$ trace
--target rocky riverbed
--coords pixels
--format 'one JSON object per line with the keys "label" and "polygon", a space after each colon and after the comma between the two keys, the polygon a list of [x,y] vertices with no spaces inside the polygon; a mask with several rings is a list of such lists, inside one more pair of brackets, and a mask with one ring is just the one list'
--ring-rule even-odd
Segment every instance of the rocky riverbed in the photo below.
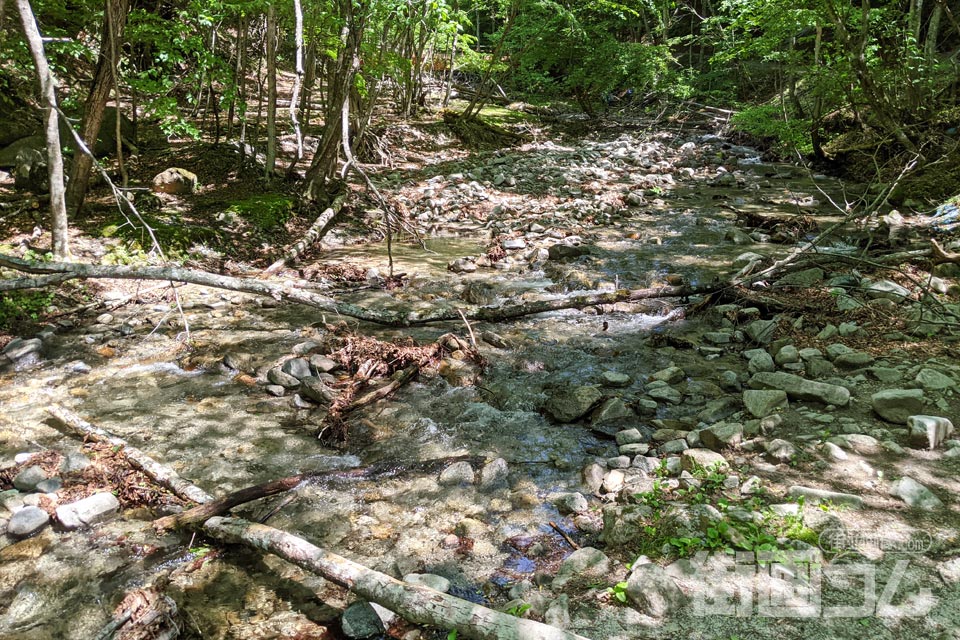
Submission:
{"label": "rocky riverbed", "polygon": [[[345,449],[315,438],[339,375],[332,338],[338,323],[385,340],[410,337],[427,344],[449,330],[467,335],[464,324],[391,331],[249,297],[189,286],[180,290],[192,346],[180,342],[186,326],[166,300],[93,311],[5,345],[0,393],[0,461],[13,486],[0,494],[0,632],[11,638],[96,637],[127,590],[155,583],[177,603],[183,636],[217,638],[348,637],[446,637],[446,631],[404,627],[394,616],[271,557],[233,550],[212,559],[202,539],[153,533],[151,519],[174,504],[123,510],[107,489],[82,498],[61,489],[103,455],[61,432],[44,411],[49,404],[63,405],[135,445],[215,495],[294,473],[364,467],[389,460],[412,470],[384,480],[302,486],[269,523],[390,574],[599,639],[650,637],[751,638],[957,637],[958,548],[955,492],[960,443],[952,434],[960,376],[953,333],[960,271],[948,263],[931,272],[877,270],[827,259],[735,299],[685,313],[680,300],[619,303],[470,326],[487,365],[482,371],[449,355],[396,395],[354,418]],[[397,245],[393,271],[406,274],[405,287],[386,290],[386,251],[380,244],[331,246],[316,264],[316,286],[352,303],[387,309],[469,308],[627,288],[710,283],[768,264],[843,215],[840,184],[797,167],[764,163],[757,152],[708,134],[663,134],[529,144],[520,149],[472,156],[380,178],[425,233],[425,245]],[[353,266],[365,274],[366,286],[347,289],[323,277],[324,265]],[[485,462],[457,462],[434,474],[416,473],[416,462],[464,455],[485,456]],[[825,255],[854,255],[858,235],[853,229],[821,246]],[[250,519],[270,514],[277,502],[240,510]]]}

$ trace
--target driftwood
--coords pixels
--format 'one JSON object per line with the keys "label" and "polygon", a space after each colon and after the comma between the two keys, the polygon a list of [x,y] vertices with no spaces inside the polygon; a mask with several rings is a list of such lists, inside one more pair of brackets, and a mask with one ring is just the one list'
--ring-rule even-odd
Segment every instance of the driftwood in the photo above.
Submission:
{"label": "driftwood", "polygon": [[315,546],[303,539],[272,527],[234,518],[213,517],[204,523],[203,531],[210,536],[225,542],[243,544],[264,552],[271,553],[396,613],[410,622],[456,631],[457,637],[487,640],[587,640],[581,636],[530,620],[516,617],[421,586],[406,583]]}
{"label": "driftwood", "polygon": [[141,588],[129,592],[115,609],[112,619],[93,640],[173,640],[180,637],[180,630],[177,624],[178,610],[174,601],[154,588]]}
{"label": "driftwood", "polygon": [[143,452],[123,440],[84,420],[74,413],[58,405],[47,406],[47,412],[58,421],[85,438],[123,448],[124,454],[134,468],[139,469],[156,482],[184,500],[200,503],[204,503],[213,500],[211,496],[198,487],[186,481],[170,468],[157,462]]}
{"label": "driftwood", "polygon": [[261,274],[266,276],[276,274],[289,263],[296,259],[311,246],[323,238],[332,226],[333,221],[340,212],[346,199],[346,191],[336,197],[330,207],[324,210],[316,219],[303,237],[285,252],[283,257],[272,264]]}
{"label": "driftwood", "polygon": [[[61,275],[64,280],[90,278],[152,280],[182,282],[271,297],[315,308],[332,313],[387,326],[402,327],[462,319],[457,309],[440,307],[422,312],[406,312],[399,310],[375,310],[339,301],[307,291],[287,283],[277,283],[258,279],[227,276],[204,271],[177,267],[142,267],[27,261],[0,253],[0,266],[32,274]],[[502,321],[545,312],[648,299],[673,297],[682,298],[690,296],[711,293],[728,285],[717,283],[704,286],[664,286],[534,301],[490,307],[481,307],[464,315],[471,321]]]}
{"label": "driftwood", "polygon": [[934,264],[947,263],[951,263],[960,264],[960,252],[948,252],[935,240],[931,240],[930,256]]}

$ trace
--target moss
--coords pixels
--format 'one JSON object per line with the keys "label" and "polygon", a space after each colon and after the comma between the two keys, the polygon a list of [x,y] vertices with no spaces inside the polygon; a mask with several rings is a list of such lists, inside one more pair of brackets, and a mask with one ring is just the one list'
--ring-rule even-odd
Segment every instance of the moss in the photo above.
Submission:
{"label": "moss", "polygon": [[[151,227],[156,238],[163,250],[173,255],[178,255],[198,243],[207,243],[219,239],[219,232],[213,228],[183,222],[179,215],[162,212],[155,216],[141,213],[146,223]],[[134,227],[121,220],[114,220],[101,227],[100,233],[103,238],[121,238],[127,241],[131,256],[151,247],[152,241],[148,232],[142,227]],[[127,264],[126,256],[120,256],[117,264]]]}
{"label": "moss", "polygon": [[255,196],[232,204],[226,210],[228,214],[234,214],[263,231],[270,231],[282,226],[292,217],[294,210],[294,200],[288,196],[280,194],[265,194]]}

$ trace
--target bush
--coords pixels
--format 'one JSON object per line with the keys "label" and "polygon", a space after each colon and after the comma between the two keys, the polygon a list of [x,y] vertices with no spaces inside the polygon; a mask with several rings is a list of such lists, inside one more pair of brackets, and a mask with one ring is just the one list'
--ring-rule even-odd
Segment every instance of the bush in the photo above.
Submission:
{"label": "bush", "polygon": [[744,109],[733,116],[731,122],[737,130],[768,142],[771,148],[781,155],[791,154],[795,151],[805,155],[812,153],[812,144],[810,136],[811,122],[805,119],[787,119],[780,106],[776,104],[767,104]]}

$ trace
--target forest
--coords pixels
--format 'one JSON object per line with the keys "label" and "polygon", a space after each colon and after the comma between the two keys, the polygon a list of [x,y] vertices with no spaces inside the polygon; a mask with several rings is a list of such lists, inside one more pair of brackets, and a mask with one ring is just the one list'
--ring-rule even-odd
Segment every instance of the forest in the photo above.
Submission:
{"label": "forest", "polygon": [[960,444],[952,423],[960,397],[960,4],[946,0],[249,0],[0,0],[0,637],[23,640],[478,638],[515,640],[959,638]]}

